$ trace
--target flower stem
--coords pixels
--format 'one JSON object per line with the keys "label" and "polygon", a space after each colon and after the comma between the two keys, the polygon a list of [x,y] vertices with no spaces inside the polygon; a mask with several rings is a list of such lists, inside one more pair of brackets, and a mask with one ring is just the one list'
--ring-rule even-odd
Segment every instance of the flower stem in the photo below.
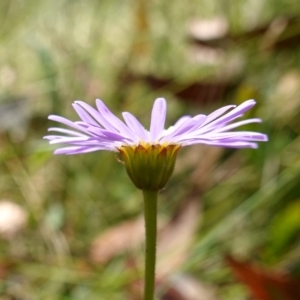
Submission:
{"label": "flower stem", "polygon": [[158,191],[153,191],[143,190],[144,202],[145,227],[146,236],[145,259],[145,267],[144,300],[154,300],[155,280],[155,276],[156,254],[156,246],[157,224],[157,203]]}

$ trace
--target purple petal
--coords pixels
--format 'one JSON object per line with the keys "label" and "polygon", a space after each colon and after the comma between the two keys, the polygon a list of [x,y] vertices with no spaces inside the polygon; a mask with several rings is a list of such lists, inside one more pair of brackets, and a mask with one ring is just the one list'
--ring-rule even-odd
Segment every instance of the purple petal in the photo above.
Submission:
{"label": "purple petal", "polygon": [[95,119],[91,117],[91,115],[87,113],[87,111],[82,108],[79,104],[75,102],[72,105],[75,110],[84,123],[86,123],[91,125],[98,126],[99,128],[100,124],[99,123],[95,121]]}
{"label": "purple petal", "polygon": [[[112,131],[116,131],[114,126],[107,121],[99,112],[89,105],[82,101],[75,101],[75,103],[79,105],[83,108],[96,120],[106,129]],[[97,104],[97,101],[96,102]]]}
{"label": "purple petal", "polygon": [[224,126],[225,127],[221,127],[218,129],[214,130],[214,132],[222,132],[227,131],[234,128],[244,125],[252,123],[261,123],[262,121],[261,119],[257,118],[251,118],[253,119],[249,119],[241,121],[228,125]]}
{"label": "purple petal", "polygon": [[169,127],[169,128],[164,130],[161,136],[164,137],[166,137],[170,135],[179,127],[188,120],[192,118],[191,116],[184,116],[179,119],[178,120],[174,125]]}
{"label": "purple petal", "polygon": [[91,140],[87,141],[72,141],[64,142],[62,143],[71,146],[91,147],[103,147],[104,145],[113,146],[111,145],[115,146],[115,143],[107,140],[100,140],[102,141],[96,140]]}
{"label": "purple petal", "polygon": [[180,126],[181,124],[192,118],[191,116],[187,115],[180,117],[177,121],[173,126],[176,127]]}
{"label": "purple petal", "polygon": [[215,133],[204,135],[199,136],[199,138],[201,138],[209,140],[213,140],[220,139],[218,140],[225,139],[230,139],[241,140],[246,141],[244,140],[253,141],[267,141],[268,139],[267,135],[261,133],[246,131],[239,131],[237,132],[231,132],[219,133]]}
{"label": "purple petal", "polygon": [[50,137],[51,139],[49,143],[52,144],[62,143],[79,142],[86,141],[90,138],[86,137],[62,137],[62,136],[58,138],[55,139]]}
{"label": "purple petal", "polygon": [[127,125],[131,130],[131,131],[136,133],[139,137],[140,139],[144,141],[148,141],[148,134],[144,127],[142,125],[137,119],[135,116],[128,112],[123,112],[122,114],[125,121]]}
{"label": "purple petal", "polygon": [[227,105],[229,106],[225,106],[216,110],[212,113],[207,116],[206,120],[203,125],[204,127],[207,123],[208,124],[217,118],[222,115],[228,110],[231,108],[236,107],[236,105]]}
{"label": "purple petal", "polygon": [[258,148],[258,147],[257,143],[246,142],[242,141],[233,141],[235,142],[228,141],[230,142],[222,141],[214,141],[200,140],[202,139],[196,140],[196,139],[185,143],[184,146],[186,146],[198,144],[204,144],[208,145],[215,146],[230,148],[254,148],[254,149]]}
{"label": "purple petal", "polygon": [[57,139],[59,139],[63,136],[53,135],[46,135],[48,136],[45,136],[42,138],[50,141]]}
{"label": "purple petal", "polygon": [[76,123],[69,120],[60,116],[52,115],[51,115],[47,118],[50,120],[52,120],[66,125],[88,134],[88,133],[85,128],[77,124]]}
{"label": "purple petal", "polygon": [[200,128],[205,121],[207,117],[204,115],[196,115],[196,116],[189,120],[185,122],[184,126],[182,126],[181,130],[176,133],[178,134],[185,134],[190,132],[198,128]]}
{"label": "purple petal", "polygon": [[49,144],[65,143],[66,140],[75,141],[85,141],[89,139],[89,137],[79,137],[55,135],[47,135],[43,138],[50,141]]}
{"label": "purple petal", "polygon": [[101,128],[95,127],[90,127],[89,126],[88,131],[98,136],[99,137],[104,137],[112,141],[121,141],[125,139],[125,137],[117,133],[105,130]]}
{"label": "purple petal", "polygon": [[47,130],[50,132],[52,131],[59,132],[71,135],[78,136],[85,136],[85,135],[78,132],[62,128],[56,127],[52,127]]}
{"label": "purple petal", "polygon": [[246,101],[232,110],[228,113],[216,120],[212,122],[205,126],[207,128],[212,128],[218,126],[216,125],[224,124],[224,125],[233,120],[241,116],[247,111],[253,107],[256,103],[254,100],[249,100],[247,101]]}
{"label": "purple petal", "polygon": [[157,141],[164,129],[165,122],[166,116],[166,108],[167,108],[165,99],[163,98],[157,98],[155,101],[152,109],[150,127],[150,141],[155,143]]}
{"label": "purple petal", "polygon": [[171,134],[165,135],[162,139],[162,141],[170,141],[174,142],[176,141],[176,137],[179,138],[180,138],[181,135],[185,135],[194,130],[192,129],[196,129],[200,127],[202,123],[206,120],[206,116],[204,115],[198,115],[194,117],[187,119],[178,126],[177,127]]}
{"label": "purple petal", "polygon": [[72,152],[81,148],[83,147],[73,146],[71,147],[65,147],[57,149],[54,152],[54,154],[72,154]]}
{"label": "purple petal", "polygon": [[113,151],[117,151],[115,150],[114,150],[109,147],[101,147],[103,146],[95,147],[90,147],[74,146],[70,146],[72,147],[67,147],[56,149],[54,152],[54,154],[64,154],[69,155],[86,153],[91,152],[102,150]]}
{"label": "purple petal", "polygon": [[138,141],[138,137],[118,118],[112,113],[100,99],[97,99],[96,102],[97,107],[99,112],[102,117],[116,129],[125,137],[129,138],[133,140]]}

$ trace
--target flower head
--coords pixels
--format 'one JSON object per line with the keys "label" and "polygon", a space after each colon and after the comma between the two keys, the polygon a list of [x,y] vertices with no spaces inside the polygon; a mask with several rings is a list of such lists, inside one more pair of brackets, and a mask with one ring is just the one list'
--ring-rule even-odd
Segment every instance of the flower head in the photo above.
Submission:
{"label": "flower head", "polygon": [[[101,150],[106,150],[120,153],[124,161],[127,172],[137,187],[143,189],[150,189],[163,188],[172,173],[178,151],[181,147],[197,144],[203,144],[233,148],[257,148],[257,142],[268,140],[267,135],[260,133],[248,131],[231,131],[235,128],[250,123],[262,122],[259,118],[254,118],[232,123],[255,105],[255,100],[248,100],[238,106],[234,105],[228,105],[221,108],[208,115],[199,114],[193,117],[189,116],[183,116],[171,127],[165,130],[165,123],[167,106],[164,98],[158,98],[154,103],[151,115],[150,130],[146,130],[136,117],[128,112],[123,112],[122,115],[125,122],[116,117],[100,99],[96,100],[97,110],[82,101],[75,101],[73,106],[81,120],[74,122],[60,116],[50,115],[48,119],[70,126],[72,130],[54,127],[48,129],[59,134],[44,136],[52,144],[64,144],[68,146],[55,150],[54,154],[77,154]],[[150,177],[163,177],[153,185],[147,183],[141,183],[140,177]]]}

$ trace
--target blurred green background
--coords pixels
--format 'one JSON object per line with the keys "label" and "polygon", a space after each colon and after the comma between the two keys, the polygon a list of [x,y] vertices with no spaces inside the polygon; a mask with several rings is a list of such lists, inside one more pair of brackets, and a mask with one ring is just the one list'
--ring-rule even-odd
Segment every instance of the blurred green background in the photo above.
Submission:
{"label": "blurred green background", "polygon": [[257,99],[257,105],[244,117],[261,117],[264,123],[247,125],[244,129],[268,133],[270,141],[260,145],[258,150],[231,150],[201,146],[190,147],[180,152],[175,172],[167,187],[161,193],[159,204],[160,231],[158,273],[161,283],[158,289],[160,299],[178,299],[164,296],[168,288],[188,282],[214,295],[212,299],[248,299],[249,291],[236,280],[224,259],[226,252],[239,259],[248,259],[269,269],[300,277],[300,137],[300,12],[298,0],[246,0],[207,1],[109,0],[62,0],[58,1],[0,0],[0,284],[0,299],[113,299],[139,299],[135,287],[142,275],[143,243],[141,215],[142,211],[141,193],[135,189],[113,153],[99,152],[75,156],[53,156],[53,149],[42,138],[54,123],[47,120],[48,114],[58,114],[77,121],[71,105],[74,100],[81,99],[92,105],[97,97],[101,98],[116,115],[120,116],[122,111],[132,111],[148,129],[151,106],[156,97],[166,97],[168,104],[167,126],[184,114],[208,113],[223,105],[240,103],[251,98]]}

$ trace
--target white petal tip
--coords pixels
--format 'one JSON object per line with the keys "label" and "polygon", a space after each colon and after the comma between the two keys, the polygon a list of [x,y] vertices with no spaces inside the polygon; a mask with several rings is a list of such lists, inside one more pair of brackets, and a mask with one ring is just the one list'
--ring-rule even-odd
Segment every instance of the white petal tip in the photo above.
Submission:
{"label": "white petal tip", "polygon": [[249,105],[253,105],[253,107],[256,103],[257,102],[253,99],[248,99],[250,100],[247,100],[243,103],[247,103]]}
{"label": "white petal tip", "polygon": [[157,98],[156,97],[155,103],[158,102],[162,102],[166,103],[166,102],[165,98],[161,97]]}
{"label": "white petal tip", "polygon": [[95,100],[96,104],[98,103],[102,103],[104,102],[100,99],[98,98]]}
{"label": "white petal tip", "polygon": [[74,108],[74,105],[80,105],[83,104],[81,103],[86,104],[84,101],[80,100],[75,100],[72,105],[73,105]]}

